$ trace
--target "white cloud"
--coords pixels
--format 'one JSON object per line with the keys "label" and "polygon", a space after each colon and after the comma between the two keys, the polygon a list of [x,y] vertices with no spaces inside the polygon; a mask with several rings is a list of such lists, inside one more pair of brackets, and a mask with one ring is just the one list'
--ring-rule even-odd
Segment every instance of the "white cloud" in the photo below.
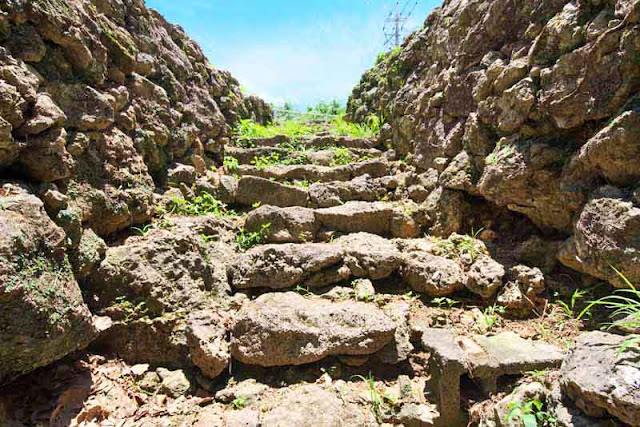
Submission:
{"label": "white cloud", "polygon": [[330,100],[335,98],[345,102],[354,85],[358,82],[362,73],[371,66],[373,60],[382,47],[382,33],[378,22],[360,23],[357,28],[346,22],[319,20],[318,24],[296,32],[293,26],[288,33],[279,29],[278,34],[291,34],[286,38],[281,37],[244,46],[237,44],[233,50],[214,50],[211,42],[198,37],[208,55],[216,65],[230,70],[247,90],[275,103],[282,103],[288,101],[300,106],[311,104],[321,100]]}

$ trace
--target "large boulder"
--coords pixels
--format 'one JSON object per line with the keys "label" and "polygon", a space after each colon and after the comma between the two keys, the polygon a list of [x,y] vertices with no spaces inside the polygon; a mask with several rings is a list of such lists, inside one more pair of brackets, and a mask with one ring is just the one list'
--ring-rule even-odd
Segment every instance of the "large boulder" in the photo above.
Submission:
{"label": "large boulder", "polygon": [[50,363],[65,356],[72,351],[85,347],[96,335],[91,314],[84,302],[70,264],[65,255],[65,232],[49,219],[40,200],[23,188],[6,183],[0,190],[0,325],[0,340],[4,343],[0,347],[0,383],[5,383],[20,375]]}
{"label": "large boulder", "polygon": [[[143,236],[130,237],[121,245],[108,248],[104,258],[85,279],[85,290],[92,295],[90,305],[95,312],[111,318],[115,324],[97,340],[97,346],[132,363],[151,363],[177,367],[196,365],[208,376],[218,376],[228,362],[224,337],[226,333],[224,317],[220,315],[218,300],[226,294],[228,285],[225,268],[213,244],[207,245],[200,235],[213,235],[225,227],[218,217],[174,218],[170,229],[154,228]],[[230,248],[225,247],[221,250],[229,254]]]}
{"label": "large boulder", "polygon": [[558,254],[558,259],[567,266],[607,281],[616,287],[624,288],[628,286],[624,279],[617,274],[614,268],[621,272],[632,283],[640,283],[640,209],[628,201],[618,198],[601,197],[593,199],[586,205],[574,227],[574,236],[568,239],[561,248]]}
{"label": "large boulder", "polygon": [[564,391],[580,409],[584,411],[587,415],[600,418],[609,415],[617,418],[622,422],[635,426],[640,425],[640,389],[637,385],[640,381],[640,364],[637,357],[637,353],[633,348],[620,353],[620,349],[626,338],[622,336],[596,331],[582,334],[576,341],[576,345],[569,356],[562,365],[561,372],[561,384]]}
{"label": "large boulder", "polygon": [[263,226],[270,225],[265,232],[265,238],[268,243],[295,243],[310,242],[314,241],[319,227],[312,209],[301,207],[297,207],[279,208],[267,205],[251,211],[248,215],[245,224],[245,229],[250,232],[257,232],[261,230]]}
{"label": "large boulder", "polygon": [[450,259],[425,252],[412,251],[407,254],[405,264],[401,271],[404,279],[416,292],[426,293],[431,296],[442,296],[451,294],[464,288],[465,276],[463,271],[459,264]]}
{"label": "large boulder", "polygon": [[359,356],[372,354],[380,350],[393,339],[397,325],[379,309],[369,304],[350,301],[335,303],[320,299],[306,298],[296,293],[290,292],[282,294],[264,294],[252,302],[245,305],[236,315],[235,323],[232,329],[231,354],[244,363],[265,366],[299,365],[318,361],[330,355],[346,355]]}
{"label": "large boulder", "polygon": [[313,287],[325,286],[348,278],[350,274],[348,268],[343,267],[344,252],[340,246],[332,244],[311,243],[309,244],[276,244],[262,245],[249,250],[228,267],[228,271],[231,284],[235,289],[260,288],[269,288],[274,289],[289,288],[304,283],[308,286]]}

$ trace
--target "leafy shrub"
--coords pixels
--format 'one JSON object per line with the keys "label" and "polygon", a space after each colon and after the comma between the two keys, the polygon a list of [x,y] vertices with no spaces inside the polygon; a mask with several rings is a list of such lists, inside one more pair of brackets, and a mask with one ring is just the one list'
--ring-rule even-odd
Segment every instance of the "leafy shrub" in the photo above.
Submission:
{"label": "leafy shrub", "polygon": [[191,201],[180,197],[173,197],[169,202],[167,206],[169,213],[177,215],[194,216],[215,215],[219,217],[223,217],[236,216],[237,214],[232,210],[228,209],[227,205],[209,193],[203,192]]}
{"label": "leafy shrub", "polygon": [[260,230],[253,232],[248,232],[243,228],[240,229],[236,237],[236,242],[239,248],[243,251],[245,251],[257,245],[265,242],[271,223],[268,223],[261,226]]}

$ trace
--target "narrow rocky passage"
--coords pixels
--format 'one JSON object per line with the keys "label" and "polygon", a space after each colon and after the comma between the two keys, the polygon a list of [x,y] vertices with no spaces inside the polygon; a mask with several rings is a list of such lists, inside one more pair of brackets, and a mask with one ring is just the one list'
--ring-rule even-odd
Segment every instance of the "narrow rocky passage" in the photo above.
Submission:
{"label": "narrow rocky passage", "polygon": [[272,106],[257,96],[246,95],[231,73],[217,69],[184,30],[138,0],[15,0],[0,2],[0,426],[170,426],[227,427],[448,426],[519,427],[640,426],[640,291],[640,152],[640,0],[446,0],[401,45],[381,54],[353,90],[346,107],[319,104],[306,114]]}
{"label": "narrow rocky passage", "polygon": [[[21,379],[22,386],[5,403],[5,411],[15,414],[24,406],[51,405],[43,396],[56,395],[56,386],[64,390],[53,405],[25,416],[52,420],[54,426],[74,422],[119,419],[126,425],[316,425],[320,426],[397,424],[406,426],[463,425],[492,394],[507,395],[517,381],[531,382],[523,373],[559,367],[563,351],[580,329],[557,312],[546,313],[546,278],[539,269],[519,265],[513,255],[506,266],[491,257],[491,233],[453,234],[446,238],[425,234],[425,230],[446,228],[449,218],[433,218],[428,202],[435,184],[428,173],[420,174],[375,139],[323,136],[291,139],[283,135],[267,138],[238,138],[226,151],[225,166],[199,177],[193,166],[179,165],[168,172],[168,187],[159,200],[159,215],[146,225],[110,240],[102,259],[87,275],[81,286],[101,331],[79,362],[63,361]],[[535,324],[525,319],[534,313],[543,314]]]}

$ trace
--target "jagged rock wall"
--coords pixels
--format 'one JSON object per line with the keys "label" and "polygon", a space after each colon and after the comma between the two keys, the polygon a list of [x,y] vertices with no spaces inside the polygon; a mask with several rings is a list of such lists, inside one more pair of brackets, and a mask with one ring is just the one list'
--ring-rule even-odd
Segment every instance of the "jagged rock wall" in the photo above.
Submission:
{"label": "jagged rock wall", "polygon": [[54,183],[53,188],[64,196],[65,206],[46,206],[50,212],[71,211],[102,236],[150,218],[153,188],[164,183],[168,166],[176,162],[192,165],[201,173],[220,162],[224,146],[239,118],[252,117],[262,122],[270,119],[270,109],[260,98],[243,96],[237,82],[228,72],[216,70],[207,60],[199,46],[177,26],[170,24],[157,12],[146,8],[142,0],[11,0],[0,5],[0,172],[7,178],[19,178],[40,183]]}
{"label": "jagged rock wall", "polygon": [[91,342],[101,328],[83,300],[80,287],[107,252],[104,237],[150,219],[155,211],[154,192],[164,185],[169,169],[189,168],[195,174],[206,174],[209,168],[221,164],[224,146],[240,118],[251,118],[264,124],[272,118],[271,108],[260,98],[243,96],[238,83],[228,72],[216,70],[207,60],[198,45],[177,26],[169,24],[160,14],[145,7],[143,0],[11,0],[0,2],[0,339],[4,342],[0,355],[0,384],[47,364]]}
{"label": "jagged rock wall", "polygon": [[439,187],[434,191],[480,197],[491,203],[525,215],[544,233],[554,232],[568,237],[558,256],[563,264],[620,286],[625,286],[609,266],[618,266],[632,282],[640,283],[640,205],[638,185],[640,177],[640,97],[640,3],[636,0],[507,0],[475,1],[447,0],[426,19],[424,26],[409,37],[400,48],[390,53],[364,76],[351,95],[348,106],[348,118],[361,122],[374,113],[386,121],[381,138],[420,170],[437,170]]}

